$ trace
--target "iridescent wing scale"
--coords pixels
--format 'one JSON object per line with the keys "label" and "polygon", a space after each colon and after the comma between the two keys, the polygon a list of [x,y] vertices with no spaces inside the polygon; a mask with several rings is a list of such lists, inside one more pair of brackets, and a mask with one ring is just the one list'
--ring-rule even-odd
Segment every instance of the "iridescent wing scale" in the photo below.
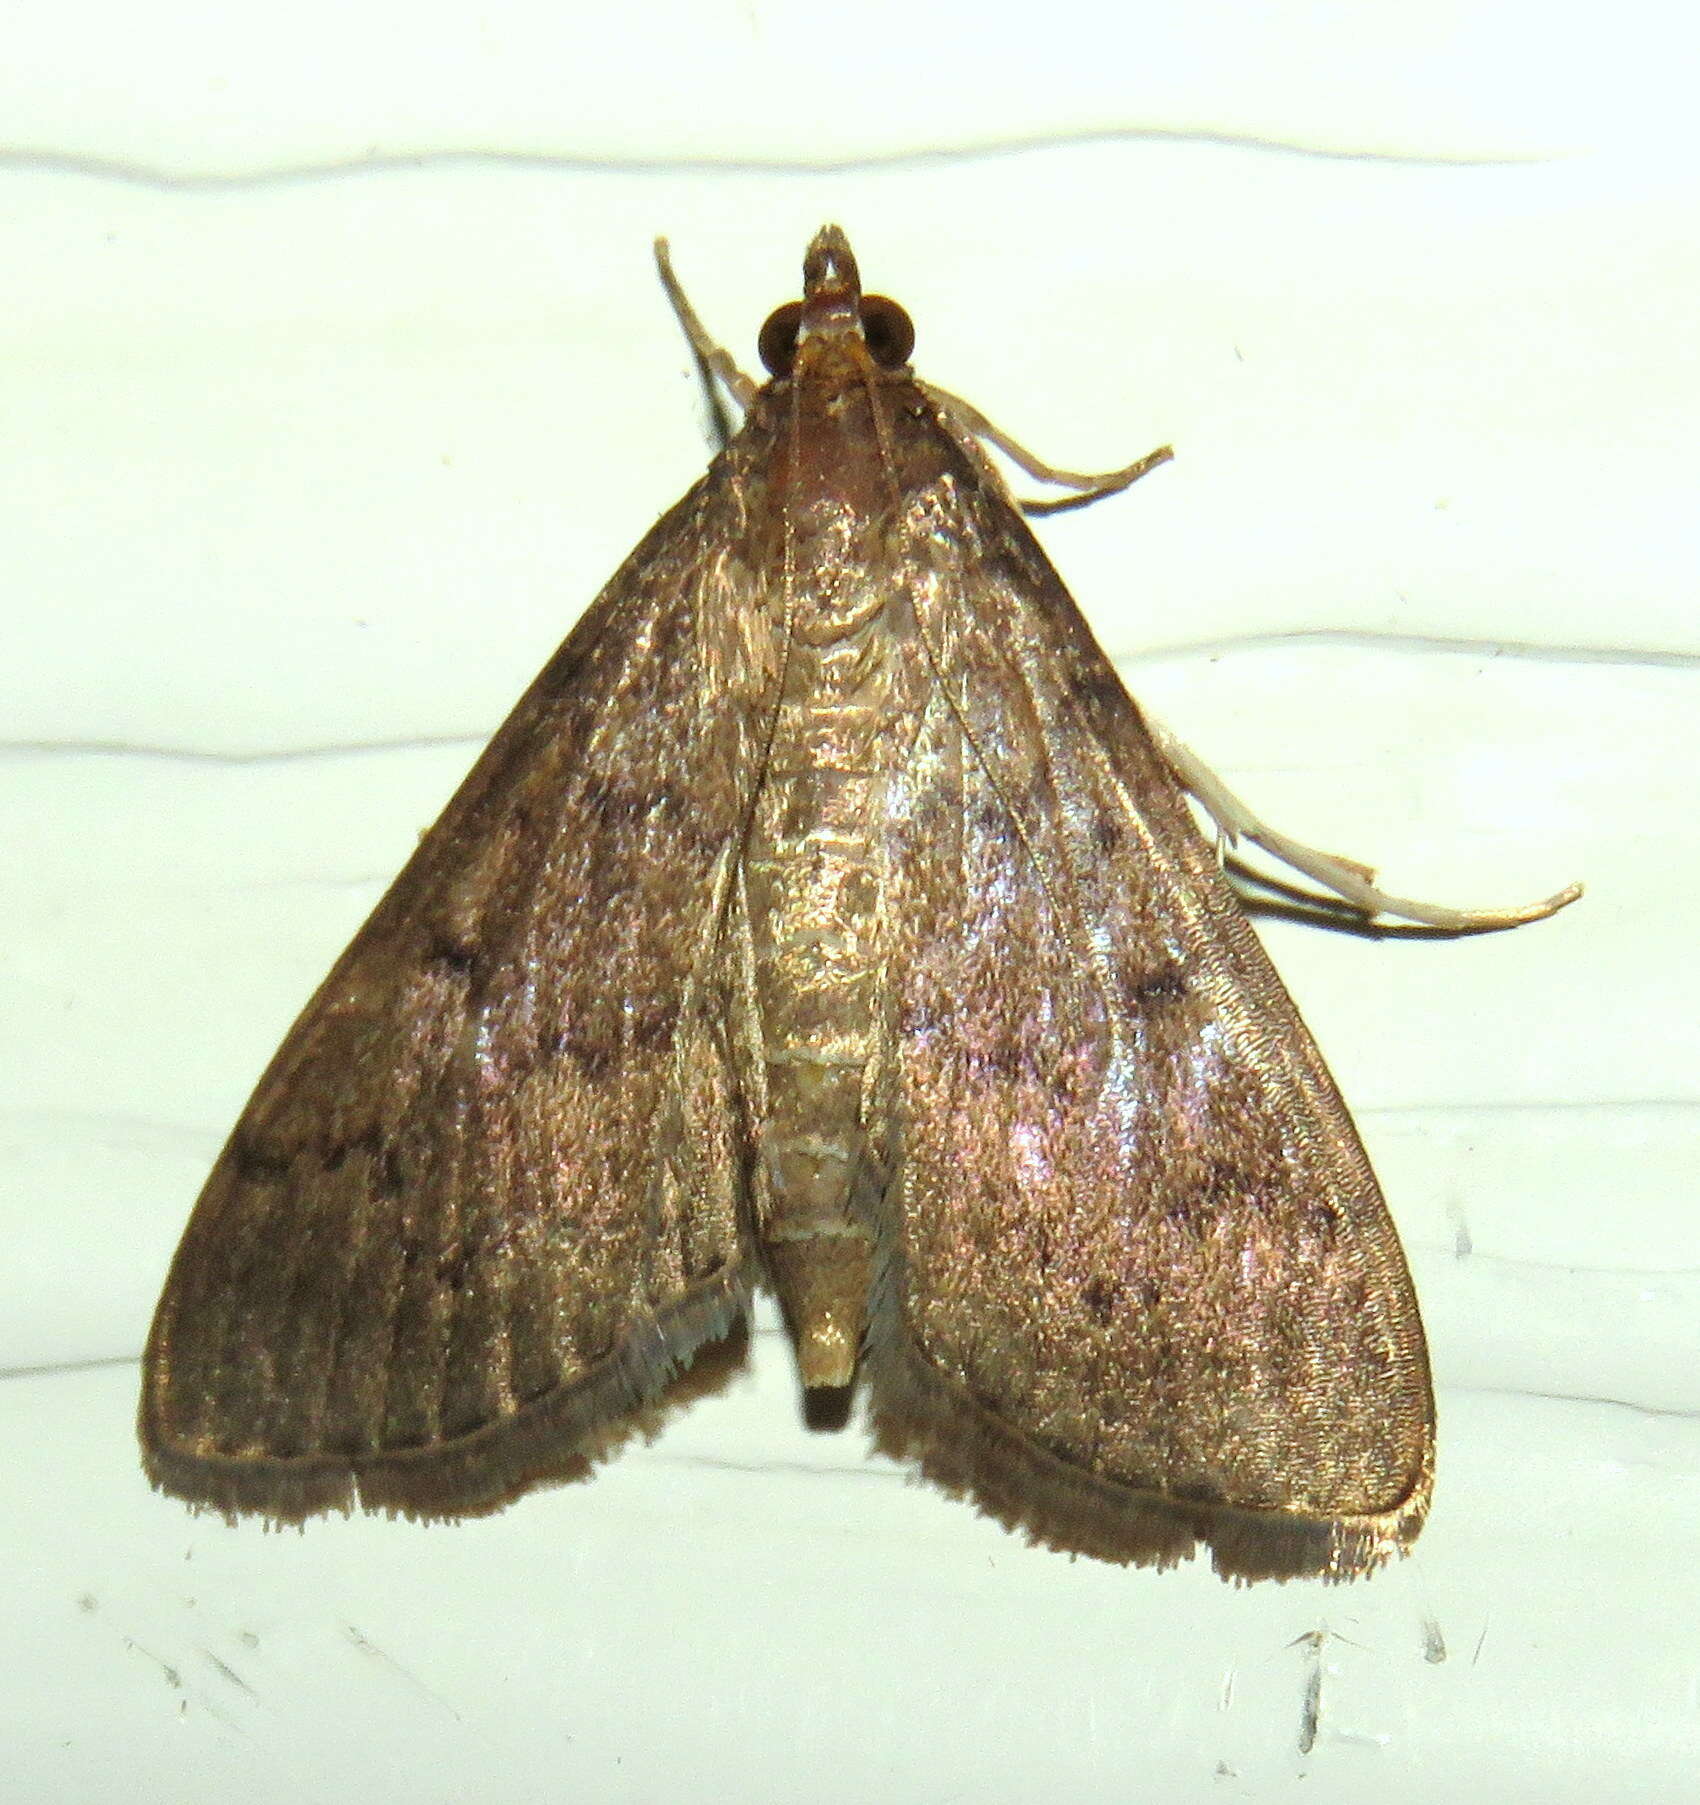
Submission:
{"label": "iridescent wing scale", "polygon": [[738,485],[704,480],[655,527],[529,690],[284,1041],[211,1174],[174,1262],[145,1355],[141,1433],[148,1472],[164,1488],[202,1505],[289,1520],[357,1502],[429,1517],[491,1509],[539,1477],[579,1472],[705,1343],[726,1334],[755,1280],[746,1181],[749,1133],[735,1027],[748,1007],[736,868],[779,660],[760,585],[740,560]]}
{"label": "iridescent wing scale", "polygon": [[883,1444],[1042,1540],[1112,1559],[1169,1563],[1207,1540],[1224,1575],[1247,1579],[1315,1572],[1340,1579],[1374,1566],[1414,1537],[1426,1509],[1432,1470],[1432,1403],[1422,1328],[1397,1235],[1333,1082],[1127,693],[1001,487],[948,474],[909,498],[897,540],[938,685],[888,823],[887,1065],[879,1110],[892,1180],[881,1215],[882,1268],[865,1363]]}

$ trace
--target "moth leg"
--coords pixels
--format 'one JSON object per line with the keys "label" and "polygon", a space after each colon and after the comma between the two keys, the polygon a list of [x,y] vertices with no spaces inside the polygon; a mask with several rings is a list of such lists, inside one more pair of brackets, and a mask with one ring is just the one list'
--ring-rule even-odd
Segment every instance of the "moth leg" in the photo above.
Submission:
{"label": "moth leg", "polygon": [[1583,893],[1578,882],[1540,901],[1506,909],[1455,909],[1394,896],[1374,886],[1375,869],[1359,862],[1307,846],[1266,825],[1195,754],[1163,725],[1146,717],[1152,737],[1182,787],[1205,808],[1230,846],[1243,839],[1258,845],[1285,864],[1329,888],[1367,916],[1382,914],[1451,931],[1474,931],[1512,927],[1551,916]]}
{"label": "moth leg", "polygon": [[707,371],[724,386],[741,408],[748,410],[758,391],[758,384],[740,370],[729,353],[712,338],[686,296],[672,267],[668,242],[664,236],[654,240],[654,251],[660,276],[677,319],[699,361]]}
{"label": "moth leg", "polygon": [[1165,445],[1120,470],[1096,474],[1071,471],[1044,462],[995,425],[971,403],[932,384],[918,385],[965,436],[992,444],[1035,480],[1082,491],[1074,495],[1053,500],[1021,500],[1017,503],[1025,515],[1050,514],[1085,506],[1121,491],[1173,457],[1172,448]]}

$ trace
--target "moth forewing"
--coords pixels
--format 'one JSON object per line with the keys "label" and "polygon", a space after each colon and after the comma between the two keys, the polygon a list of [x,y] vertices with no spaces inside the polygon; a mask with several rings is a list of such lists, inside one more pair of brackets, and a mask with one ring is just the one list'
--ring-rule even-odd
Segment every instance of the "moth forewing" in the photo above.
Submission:
{"label": "moth forewing", "polygon": [[1002,490],[946,477],[912,513],[908,561],[931,574],[915,587],[917,629],[941,678],[894,805],[888,982],[897,994],[898,1077],[887,1107],[904,1134],[867,1372],[884,1442],[1045,1540],[1112,1558],[1167,1561],[1208,1539],[1222,1570],[1239,1578],[1362,1571],[1414,1534],[1427,1503],[1433,1411],[1420,1321],[1398,1242],[1339,1097],[1135,708]]}
{"label": "moth forewing", "polygon": [[520,702],[285,1040],[215,1165],[172,1266],[145,1355],[140,1430],[149,1474],[192,1503],[286,1520],[355,1502],[436,1517],[490,1508],[541,1476],[579,1473],[695,1353],[738,1319],[754,1279],[739,1082],[723,1024],[738,992],[726,879],[744,826],[781,657],[748,610],[729,606],[719,547],[735,531],[736,489],[705,481],[658,523]]}
{"label": "moth forewing", "polygon": [[767,322],[759,390],[706,335],[660,254],[664,279],[700,360],[749,411],[706,477],[645,539],[510,718],[280,1049],[208,1182],[169,1277],[145,1360],[141,1437],[155,1482],[195,1503],[289,1519],[351,1503],[445,1517],[487,1508],[541,1478],[572,1476],[650,1414],[672,1375],[734,1327],[757,1281],[777,1290],[809,1387],[866,1382],[881,1442],[1039,1540],[1114,1560],[1171,1563],[1206,1542],[1227,1577],[1354,1576],[1410,1544],[1428,1507],[1434,1422],[1423,1334],[1404,1258],[1349,1117],[1185,802],[1186,765],[1151,735],[980,448],[982,438],[1087,500],[1125,486],[1169,454],[1096,478],[1047,467],[908,368],[913,331],[896,303],[864,295],[844,234],[828,226],[808,248],[803,297]]}

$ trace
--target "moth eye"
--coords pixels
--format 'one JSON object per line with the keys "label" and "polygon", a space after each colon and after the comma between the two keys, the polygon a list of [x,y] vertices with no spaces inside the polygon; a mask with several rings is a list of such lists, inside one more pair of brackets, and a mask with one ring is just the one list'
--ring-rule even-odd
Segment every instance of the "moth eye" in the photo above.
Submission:
{"label": "moth eye", "polygon": [[763,365],[774,377],[781,378],[790,375],[794,363],[802,311],[801,302],[790,302],[780,307],[771,314],[761,329],[758,341],[758,354]]}
{"label": "moth eye", "polygon": [[906,364],[914,347],[915,333],[912,321],[903,307],[885,296],[873,295],[863,298],[861,305],[861,317],[865,341],[875,361],[885,368],[894,369]]}

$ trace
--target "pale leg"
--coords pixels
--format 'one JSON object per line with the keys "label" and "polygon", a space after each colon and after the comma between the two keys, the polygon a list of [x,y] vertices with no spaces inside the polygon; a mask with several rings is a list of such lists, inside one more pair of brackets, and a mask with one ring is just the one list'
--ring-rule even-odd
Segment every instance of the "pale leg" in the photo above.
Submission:
{"label": "pale leg", "polygon": [[985,441],[1007,455],[1019,468],[1037,480],[1082,491],[1069,497],[1045,501],[1021,500],[1018,504],[1025,515],[1043,515],[1085,506],[1119,492],[1173,457],[1172,447],[1164,446],[1118,471],[1094,474],[1071,471],[1046,463],[1000,429],[970,403],[929,383],[918,383],[924,392],[964,436]]}
{"label": "pale leg", "polygon": [[1367,916],[1383,914],[1447,930],[1462,931],[1506,928],[1549,917],[1581,895],[1582,885],[1574,884],[1536,903],[1504,909],[1455,909],[1394,896],[1375,887],[1373,867],[1305,845],[1265,825],[1182,741],[1148,716],[1146,722],[1158,747],[1183,788],[1203,806],[1230,845],[1243,839],[1258,845],[1285,864],[1332,890]]}

